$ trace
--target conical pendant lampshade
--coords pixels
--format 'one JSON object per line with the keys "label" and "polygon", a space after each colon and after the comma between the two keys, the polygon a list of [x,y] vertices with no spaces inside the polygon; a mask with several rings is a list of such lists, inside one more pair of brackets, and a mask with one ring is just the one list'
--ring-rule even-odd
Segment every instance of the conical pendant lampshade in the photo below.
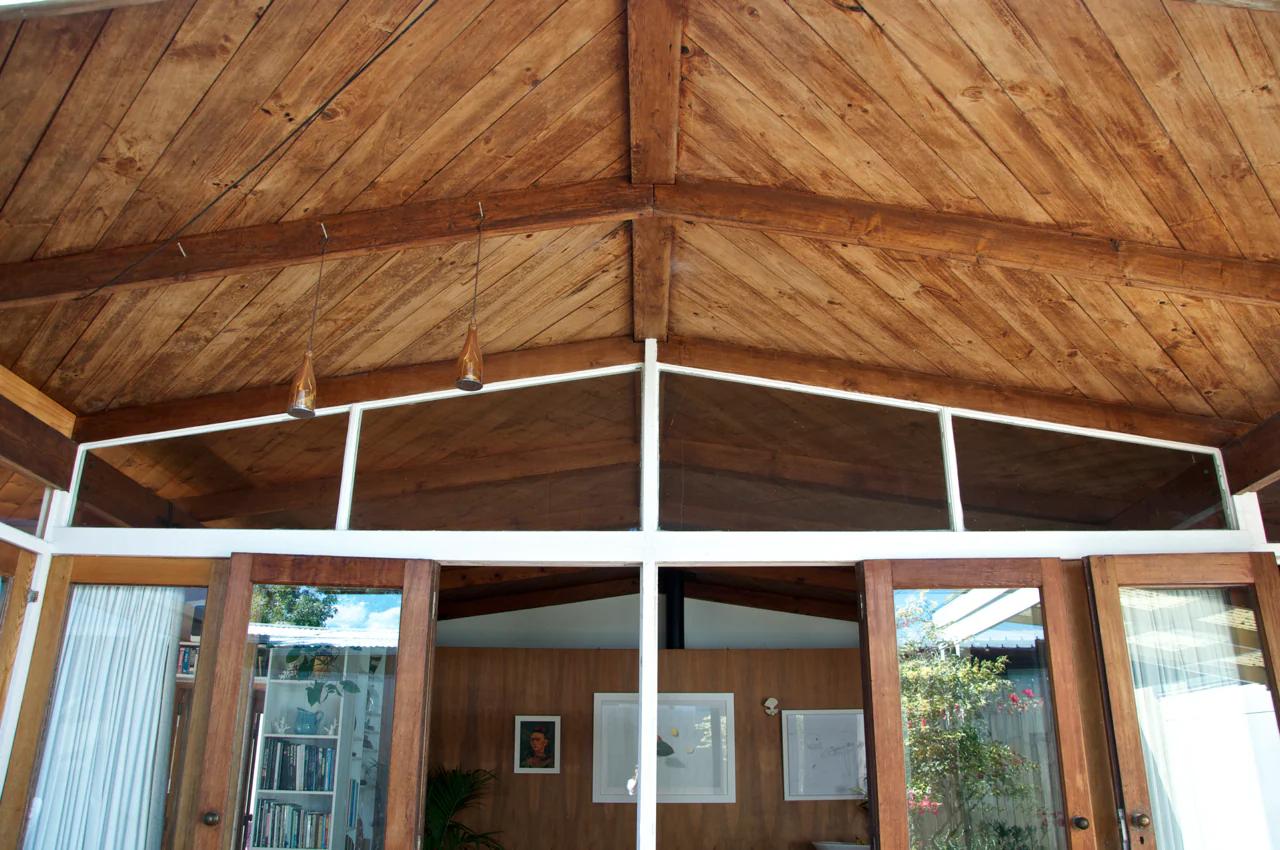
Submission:
{"label": "conical pendant lampshade", "polygon": [[314,417],[315,413],[316,391],[316,380],[313,365],[313,354],[311,350],[307,350],[292,383],[287,414],[292,417],[300,419],[308,419]]}
{"label": "conical pendant lampshade", "polygon": [[483,356],[478,340],[477,326],[474,321],[470,325],[466,336],[463,348],[458,360],[458,377],[456,383],[458,389],[466,391],[476,391],[481,389],[483,385]]}

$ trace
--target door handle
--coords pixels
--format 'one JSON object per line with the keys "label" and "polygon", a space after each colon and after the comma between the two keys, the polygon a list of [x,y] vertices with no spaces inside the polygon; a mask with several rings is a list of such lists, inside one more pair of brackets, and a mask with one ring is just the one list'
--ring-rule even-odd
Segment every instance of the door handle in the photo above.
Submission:
{"label": "door handle", "polygon": [[1073,827],[1078,830],[1084,831],[1089,829],[1091,824],[1088,818],[1078,815],[1073,817],[1071,821]]}
{"label": "door handle", "polygon": [[219,813],[215,811],[207,811],[202,815],[201,820],[204,825],[211,827],[217,826],[220,822],[221,818]]}
{"label": "door handle", "polygon": [[1152,821],[1149,815],[1143,812],[1134,812],[1130,819],[1132,825],[1138,828],[1143,829],[1150,828]]}

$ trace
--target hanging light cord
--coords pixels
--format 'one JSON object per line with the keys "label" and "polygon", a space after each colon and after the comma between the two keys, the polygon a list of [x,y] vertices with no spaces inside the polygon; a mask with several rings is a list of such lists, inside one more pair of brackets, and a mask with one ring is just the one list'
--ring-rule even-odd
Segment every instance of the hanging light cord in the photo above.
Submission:
{"label": "hanging light cord", "polygon": [[127,274],[156,256],[173,244],[192,226],[227,196],[321,116],[334,101],[405,35],[414,28],[439,0],[431,0],[410,22],[380,47],[316,108],[264,154],[241,175],[222,189],[213,199],[192,216],[171,235],[141,257],[127,265],[106,282],[71,299],[78,300],[92,296],[120,282]]}
{"label": "hanging light cord", "polygon": [[320,290],[322,281],[325,256],[329,239],[327,231],[322,221],[321,226],[323,237],[318,274],[314,290],[313,308],[306,352],[313,352],[313,340],[318,317],[318,309]]}
{"label": "hanging light cord", "polygon": [[474,328],[476,324],[477,316],[478,286],[480,269],[481,251],[481,246],[483,235],[483,225],[485,217],[482,203],[478,201],[479,213],[479,217],[477,235],[476,258],[473,288],[473,298],[471,324]]}

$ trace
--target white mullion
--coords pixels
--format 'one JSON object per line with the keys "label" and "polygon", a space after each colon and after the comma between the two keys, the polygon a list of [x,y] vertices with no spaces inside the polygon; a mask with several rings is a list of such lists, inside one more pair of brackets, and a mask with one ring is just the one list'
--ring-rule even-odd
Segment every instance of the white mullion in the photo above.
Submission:
{"label": "white mullion", "polygon": [[40,619],[45,587],[52,557],[47,551],[37,554],[31,577],[28,598],[23,615],[9,680],[4,694],[3,711],[0,715],[0,787],[4,783],[20,714]]}
{"label": "white mullion", "polygon": [[1224,513],[1225,527],[1229,529],[1237,529],[1241,527],[1240,518],[1236,512],[1221,450],[1216,448],[1211,452],[1215,470],[1215,475],[1218,485],[1219,496]]}
{"label": "white mullion", "polygon": [[74,511],[78,501],[81,481],[88,452],[88,444],[80,444],[77,448],[71,479],[64,499],[55,499],[49,514],[49,519],[46,523],[46,532],[55,527],[65,527],[71,525],[74,517]]}
{"label": "white mullion", "polygon": [[639,677],[638,768],[636,820],[636,850],[656,850],[658,709],[658,672],[659,660],[658,637],[658,569],[656,560],[646,557],[641,566],[640,587],[641,603]]}
{"label": "white mullion", "polygon": [[660,433],[659,388],[660,376],[657,361],[657,342],[653,338],[644,341],[644,361],[642,378],[641,420],[640,427],[641,437],[640,476],[641,480],[640,507],[641,529],[646,532],[656,531],[658,527],[659,505]]}
{"label": "white mullion", "polygon": [[350,516],[352,507],[363,407],[353,406],[350,412],[341,472],[340,487],[335,522],[335,530],[347,530],[350,525]]}
{"label": "white mullion", "polygon": [[950,410],[944,409],[939,412],[939,418],[950,527],[952,531],[963,532],[965,528],[952,417]]}

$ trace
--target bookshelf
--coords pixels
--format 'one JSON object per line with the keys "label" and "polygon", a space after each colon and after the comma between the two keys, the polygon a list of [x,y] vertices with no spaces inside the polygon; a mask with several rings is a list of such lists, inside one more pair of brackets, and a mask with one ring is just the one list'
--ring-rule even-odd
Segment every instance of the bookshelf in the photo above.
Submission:
{"label": "bookshelf", "polygon": [[[385,687],[388,683],[386,650],[378,648],[305,647],[309,651],[331,656],[329,669],[299,678],[287,662],[290,646],[266,648],[263,702],[253,762],[248,832],[250,850],[370,848],[374,835],[381,835],[378,768],[385,756],[382,732]],[[321,682],[329,692],[314,706],[307,693]]]}

